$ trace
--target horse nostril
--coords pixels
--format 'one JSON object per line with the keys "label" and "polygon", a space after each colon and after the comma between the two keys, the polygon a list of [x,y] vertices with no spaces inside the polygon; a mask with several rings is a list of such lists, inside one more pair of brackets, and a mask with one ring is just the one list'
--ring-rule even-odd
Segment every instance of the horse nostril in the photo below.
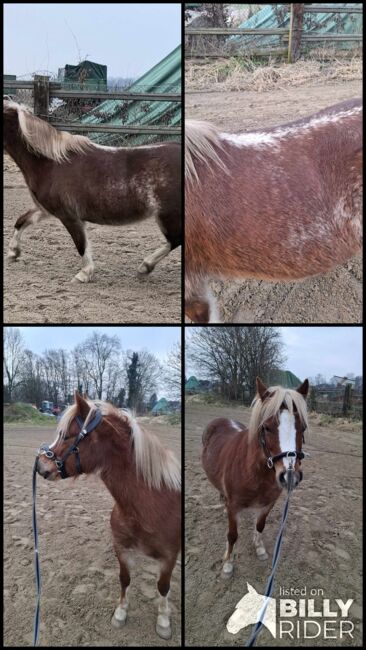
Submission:
{"label": "horse nostril", "polygon": [[284,471],[280,473],[279,478],[280,483],[282,486],[286,486],[286,482],[285,477],[286,471],[285,473]]}

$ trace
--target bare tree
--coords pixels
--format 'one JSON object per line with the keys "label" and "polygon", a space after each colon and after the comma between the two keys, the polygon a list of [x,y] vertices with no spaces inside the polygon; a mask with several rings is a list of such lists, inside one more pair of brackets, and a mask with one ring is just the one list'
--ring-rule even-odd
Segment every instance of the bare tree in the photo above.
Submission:
{"label": "bare tree", "polygon": [[147,350],[143,350],[139,352],[128,351],[125,362],[125,369],[127,380],[128,397],[127,402],[128,407],[134,410],[138,413],[144,412],[148,398],[156,389],[158,385],[162,371],[161,365],[155,356]]}
{"label": "bare tree", "polygon": [[174,397],[176,397],[180,399],[181,395],[182,375],[182,369],[181,346],[180,342],[176,342],[168,354],[168,358],[166,363],[165,378],[165,383]]}
{"label": "bare tree", "polygon": [[115,336],[110,336],[97,332],[93,332],[91,336],[83,343],[77,346],[76,351],[76,358],[78,359],[79,369],[82,369],[82,374],[88,378],[89,389],[94,390],[95,394],[98,399],[102,399],[104,393],[107,387],[108,369],[110,364],[115,362],[120,352],[120,340]]}
{"label": "bare tree", "polygon": [[245,326],[238,327],[214,327],[196,328],[187,346],[187,356],[194,364],[198,368],[205,373],[205,377],[218,382],[222,393],[225,397],[235,400],[251,399],[255,392],[255,379],[258,375],[266,382],[272,370],[282,367],[283,360],[281,336],[277,328],[262,326],[255,327]]}
{"label": "bare tree", "polygon": [[24,357],[24,344],[19,328],[7,327],[4,330],[4,359],[3,363],[6,387],[7,389],[7,396],[10,402],[13,400],[14,391],[18,383],[21,379],[21,374]]}

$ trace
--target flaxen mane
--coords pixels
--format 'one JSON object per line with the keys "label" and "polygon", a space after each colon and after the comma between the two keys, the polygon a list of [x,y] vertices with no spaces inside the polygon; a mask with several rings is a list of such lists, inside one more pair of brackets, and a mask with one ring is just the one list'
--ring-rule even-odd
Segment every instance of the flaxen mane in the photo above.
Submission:
{"label": "flaxen mane", "polygon": [[4,104],[5,110],[9,109],[17,110],[20,130],[23,138],[30,150],[58,163],[68,160],[70,152],[83,153],[95,145],[89,139],[84,136],[70,134],[64,131],[59,131],[45,121],[33,115],[24,107],[12,101],[6,101]]}
{"label": "flaxen mane", "polygon": [[[180,464],[172,451],[164,447],[157,436],[141,427],[128,410],[118,409],[109,403],[97,400],[86,400],[90,406],[90,411],[85,422],[85,426],[94,414],[98,407],[104,416],[113,415],[118,417],[123,423],[129,427],[132,435],[135,461],[137,473],[150,488],[160,489],[164,483],[166,487],[175,490],[180,490],[181,480],[181,469]],[[59,422],[57,429],[58,436],[63,438],[66,434],[71,423],[77,414],[77,408],[75,404],[66,409]]]}
{"label": "flaxen mane", "polygon": [[218,129],[210,123],[202,121],[192,120],[185,120],[185,177],[186,181],[200,181],[196,169],[195,161],[199,160],[207,164],[211,163],[219,165],[223,171],[227,171],[226,167],[217,152],[217,148],[222,148],[222,143]]}
{"label": "flaxen mane", "polygon": [[258,394],[254,399],[252,405],[252,412],[249,424],[249,437],[251,440],[257,435],[261,427],[267,419],[279,414],[280,409],[282,404],[285,404],[290,414],[293,414],[295,407],[303,425],[307,428],[308,424],[308,419],[306,403],[304,397],[296,390],[284,388],[280,386],[274,386],[267,389],[269,395],[263,402]]}

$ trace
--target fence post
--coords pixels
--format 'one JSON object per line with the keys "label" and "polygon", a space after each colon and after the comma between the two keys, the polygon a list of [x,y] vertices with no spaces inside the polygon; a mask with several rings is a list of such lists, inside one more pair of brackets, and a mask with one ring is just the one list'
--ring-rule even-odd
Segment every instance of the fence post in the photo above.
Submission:
{"label": "fence post", "polygon": [[351,398],[352,388],[351,384],[346,384],[344,394],[343,406],[342,411],[343,415],[346,416],[348,415],[351,409]]}
{"label": "fence post", "polygon": [[309,406],[309,410],[312,411],[316,411],[316,394],[315,387],[311,386],[310,388],[309,401],[308,400]]}
{"label": "fence post", "polygon": [[50,77],[46,76],[38,75],[34,75],[34,115],[44,119],[48,120],[49,112],[49,83]]}
{"label": "fence post", "polygon": [[291,3],[291,8],[290,25],[289,32],[288,55],[288,63],[295,62],[299,58],[300,54],[301,41],[303,21],[304,7],[304,3]]}

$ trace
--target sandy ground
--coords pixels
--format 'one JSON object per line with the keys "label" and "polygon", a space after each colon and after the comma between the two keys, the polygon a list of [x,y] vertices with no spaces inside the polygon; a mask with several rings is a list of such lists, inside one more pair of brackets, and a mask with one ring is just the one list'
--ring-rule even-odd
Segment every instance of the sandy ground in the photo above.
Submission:
{"label": "sandy ground", "polygon": [[[37,485],[37,511],[39,531],[39,547],[43,587],[41,609],[40,645],[49,647],[62,646],[180,646],[180,627],[181,568],[179,559],[172,576],[170,604],[172,608],[173,635],[170,641],[161,640],[155,633],[158,600],[156,584],[158,568],[156,562],[145,558],[138,561],[132,572],[128,620],[123,630],[116,630],[109,623],[119,599],[119,566],[113,550],[109,519],[113,500],[103,483],[94,477],[82,476],[76,480],[66,480],[51,485],[39,478]],[[31,525],[32,503],[31,482],[35,450],[45,441],[51,442],[55,436],[55,428],[7,425],[5,431],[4,569],[4,646],[32,646],[35,599],[35,584],[33,558],[33,537]],[[180,456],[180,427],[163,424],[148,424],[149,428],[159,436],[163,442]]]}
{"label": "sandy ground", "polygon": [[[140,278],[136,270],[145,256],[153,252],[166,241],[155,222],[150,219],[136,226],[110,227],[88,224],[87,229],[91,242],[96,270],[93,282],[88,284],[70,283],[73,277],[81,267],[79,256],[69,234],[56,218],[29,228],[23,233],[21,258],[15,262],[5,260],[4,309],[6,323],[158,323],[181,322],[181,246],[158,264],[150,276]],[[4,220],[5,256],[16,219],[34,205],[21,173],[13,161],[6,155],[4,159]]]}
{"label": "sandy ground", "polygon": [[[362,275],[361,256],[351,259],[344,265],[336,268],[331,273],[301,282],[277,283],[250,280],[246,281],[228,281],[215,282],[213,286],[225,321],[247,323],[257,322],[330,323],[362,323]],[[227,92],[189,93],[189,88],[185,98],[185,114],[187,118],[205,119],[230,132],[235,132],[280,124],[310,114],[339,101],[361,95],[361,83],[356,81],[320,85],[283,88],[262,93],[254,92]]]}
{"label": "sandy ground", "polygon": [[[362,534],[360,525],[362,504],[361,496],[362,434],[358,427],[350,425],[330,429],[312,424],[305,448],[312,456],[303,463],[304,480],[292,496],[280,563],[276,575],[273,597],[278,598],[280,586],[287,588],[323,588],[325,598],[355,599],[349,617],[355,625],[354,639],[302,639],[293,641],[274,639],[265,627],[257,639],[257,646],[308,646],[361,645],[362,590],[361,563]],[[253,628],[247,626],[235,636],[226,631],[226,623],[237,603],[247,592],[247,582],[263,595],[269,573],[274,541],[277,534],[284,501],[281,496],[268,518],[263,535],[270,558],[266,561],[258,560],[252,545],[253,515],[245,512],[240,520],[234,574],[230,580],[221,579],[220,574],[227,533],[226,518],[218,493],[208,481],[200,463],[202,431],[208,422],[218,416],[230,416],[248,425],[249,409],[188,403],[186,407],[185,424],[185,505],[186,509],[185,538],[185,637],[187,646],[244,646]]]}

